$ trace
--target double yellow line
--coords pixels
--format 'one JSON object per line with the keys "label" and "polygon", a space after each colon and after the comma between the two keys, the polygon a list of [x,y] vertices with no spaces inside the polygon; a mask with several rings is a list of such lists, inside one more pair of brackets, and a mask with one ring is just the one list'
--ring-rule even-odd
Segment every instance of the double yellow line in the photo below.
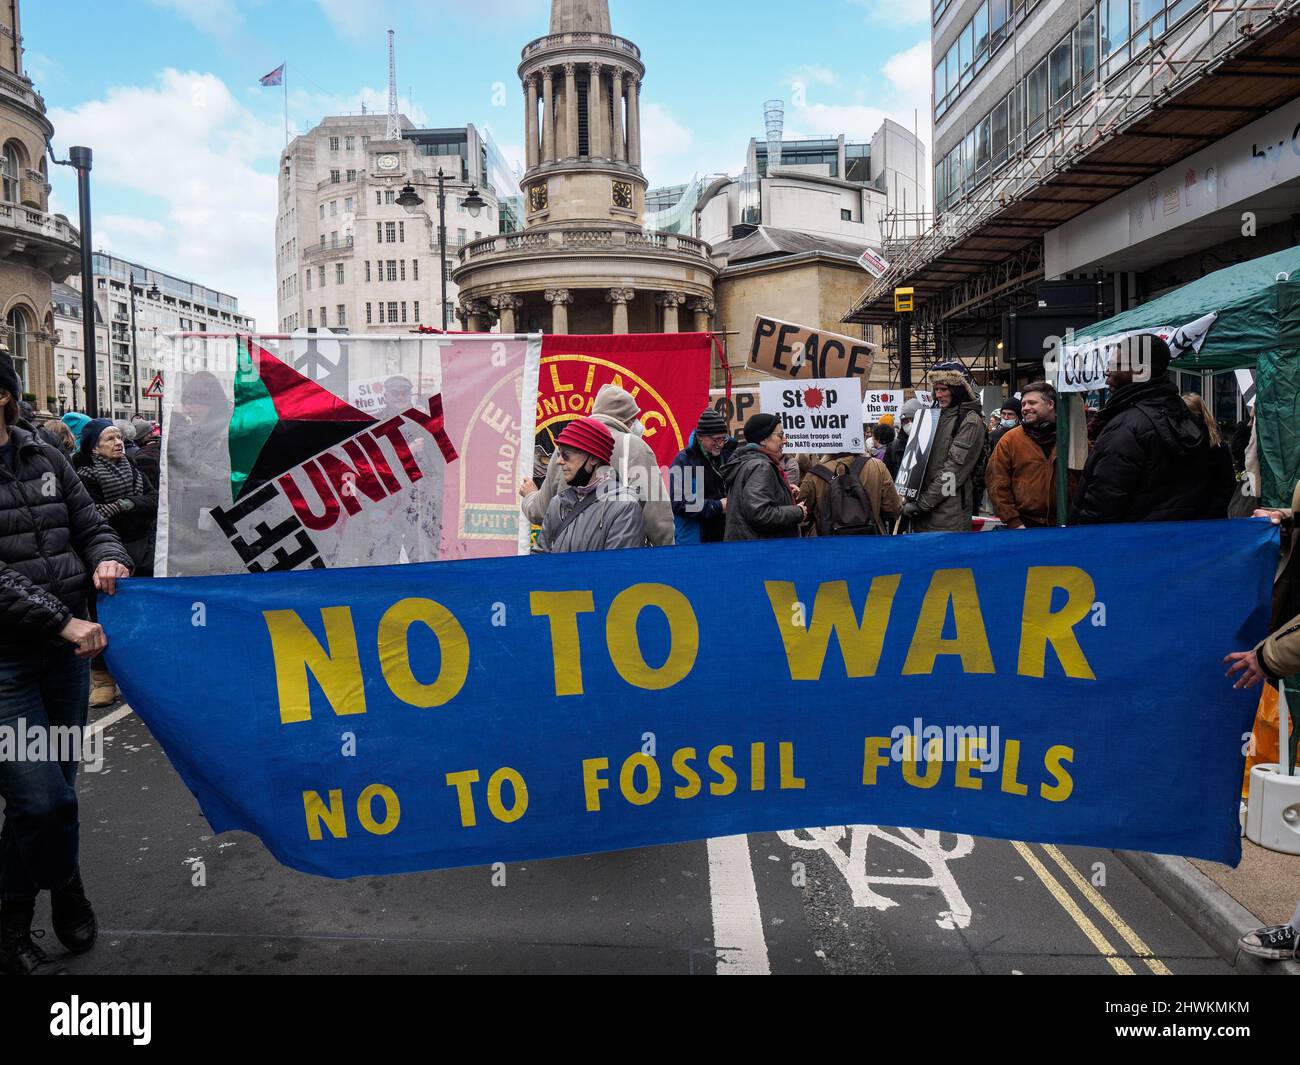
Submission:
{"label": "double yellow line", "polygon": [[[1062,884],[1025,843],[1012,840],[1013,846],[1056,900],[1118,975],[1135,975],[1133,969],[1079,905]],[[1157,958],[1138,935],[1054,845],[1042,845],[1045,852],[1060,868],[1074,886],[1114,929],[1135,955],[1139,957],[1154,975],[1172,975],[1167,966]]]}

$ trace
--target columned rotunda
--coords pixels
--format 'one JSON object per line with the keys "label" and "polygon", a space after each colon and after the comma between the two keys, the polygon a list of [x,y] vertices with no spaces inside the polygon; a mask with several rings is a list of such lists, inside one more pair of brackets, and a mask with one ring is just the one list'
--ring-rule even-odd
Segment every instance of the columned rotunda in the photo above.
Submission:
{"label": "columned rotunda", "polygon": [[612,34],[607,0],[552,0],[550,33],[524,47],[519,71],[525,104],[525,231],[485,238],[465,246],[453,276],[460,291],[460,314],[468,330],[483,331],[499,321],[502,332],[596,333],[708,331],[715,313],[713,287],[718,272],[708,244],[692,237],[644,230],[646,180],[641,168],[641,85],[645,70],[636,44]]}

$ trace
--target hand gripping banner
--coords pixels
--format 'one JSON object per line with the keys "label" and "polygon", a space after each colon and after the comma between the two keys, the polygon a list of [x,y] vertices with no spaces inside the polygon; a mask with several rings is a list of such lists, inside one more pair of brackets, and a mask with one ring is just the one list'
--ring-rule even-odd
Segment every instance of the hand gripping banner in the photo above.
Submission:
{"label": "hand gripping banner", "polygon": [[1242,520],[1183,524],[1105,526],[978,537],[957,534],[736,544],[402,566],[125,582],[100,604],[112,673],[199,801],[213,829],[255,832],[282,864],[328,877],[349,877],[555,857],[811,825],[869,823],[1239,861],[1239,782],[1257,694],[1232,690],[1220,663],[1226,652],[1252,646],[1263,635],[1279,535],[1267,521]]}

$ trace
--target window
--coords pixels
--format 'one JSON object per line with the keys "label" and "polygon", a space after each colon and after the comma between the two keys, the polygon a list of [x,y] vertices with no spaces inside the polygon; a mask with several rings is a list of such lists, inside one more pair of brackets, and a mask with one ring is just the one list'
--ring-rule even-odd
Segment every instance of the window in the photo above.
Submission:
{"label": "window", "polygon": [[368,325],[373,324],[372,305],[369,301],[365,305],[366,324]]}
{"label": "window", "polygon": [[404,243],[405,239],[405,226],[404,221],[398,223],[399,231],[399,241]]}
{"label": "window", "polygon": [[336,306],[336,325],[341,327],[346,325],[346,309],[345,305],[341,304]]}
{"label": "window", "polygon": [[462,245],[466,243],[467,239],[467,231],[463,228],[458,228],[457,233],[457,244]]}
{"label": "window", "polygon": [[453,268],[452,260],[444,260],[444,279],[450,282]]}
{"label": "window", "polygon": [[308,309],[307,314],[307,323],[309,329],[314,327],[313,315],[313,311],[310,309]]}
{"label": "window", "polygon": [[306,272],[306,291],[311,291],[313,286],[313,275],[312,271],[309,267]]}
{"label": "window", "polygon": [[331,183],[339,183],[341,179],[340,176],[340,171],[336,169],[332,169],[330,172],[330,179]]}
{"label": "window", "polygon": [[319,219],[323,221],[325,217],[326,207],[324,203],[319,204]]}
{"label": "window", "polygon": [[23,159],[18,145],[12,141],[5,145],[2,164],[3,172],[3,201],[10,203],[19,203],[21,173],[23,165]]}
{"label": "window", "polygon": [[983,4],[977,9],[972,20],[974,47],[974,65],[976,70],[981,69],[988,59],[989,45],[989,16],[987,4]]}
{"label": "window", "polygon": [[1101,0],[1101,54],[1108,59],[1120,53],[1125,61],[1128,55],[1127,46],[1130,34],[1130,0]]}
{"label": "window", "polygon": [[977,184],[987,178],[990,170],[991,160],[991,114],[980,121],[975,129],[975,173],[974,177]]}
{"label": "window", "polygon": [[1091,90],[1093,80],[1096,70],[1096,51],[1097,47],[1096,32],[1096,11],[1089,11],[1080,22],[1074,32],[1075,83],[1081,90],[1080,96]]}
{"label": "window", "polygon": [[398,320],[398,305],[397,301],[389,301],[387,305],[388,313],[388,319],[390,324],[396,324]]}
{"label": "window", "polygon": [[376,190],[376,206],[383,206],[382,196],[382,192],[380,190]]}
{"label": "window", "polygon": [[959,83],[959,47],[958,42],[954,40],[945,58],[947,94],[947,98],[950,103],[958,91]]}
{"label": "window", "polygon": [[419,281],[419,259],[412,259],[412,281]]}
{"label": "window", "polygon": [[368,284],[371,280],[371,265],[369,260],[364,261],[365,275],[365,280]]}
{"label": "window", "polygon": [[385,324],[385,303],[381,301],[378,304],[378,324]]}
{"label": "window", "polygon": [[385,236],[388,243],[396,242],[397,223],[390,221],[384,224]]}
{"label": "window", "polygon": [[974,61],[974,26],[973,21],[965,26],[958,38],[960,66],[960,88],[964,89],[971,79]]}
{"label": "window", "polygon": [[406,279],[406,260],[400,260],[400,280],[405,281]]}
{"label": "window", "polygon": [[1031,71],[1026,80],[1025,91],[1026,104],[1025,119],[1026,141],[1032,140],[1043,133],[1046,127],[1047,93],[1047,72],[1048,62],[1045,58]]}
{"label": "window", "polygon": [[1071,92],[1073,75],[1072,34],[1068,34],[1049,52],[1049,101],[1051,105],[1050,118],[1054,119],[1068,109],[1071,103]]}
{"label": "window", "polygon": [[851,209],[842,208],[840,212],[842,221],[850,222],[853,220]]}
{"label": "window", "polygon": [[376,222],[377,236],[377,243],[383,243],[384,237],[384,228],[382,222]]}
{"label": "window", "polygon": [[397,279],[397,260],[388,260],[386,265],[387,269],[387,280],[394,283]]}
{"label": "window", "polygon": [[385,190],[384,195],[384,205],[395,205],[395,190]]}
{"label": "window", "polygon": [[407,304],[405,300],[400,303],[400,321],[405,324],[407,320]]}
{"label": "window", "polygon": [[346,173],[348,183],[349,182],[354,182],[357,177],[357,171],[354,169],[348,169]]}
{"label": "window", "polygon": [[330,202],[329,211],[331,217],[337,217],[338,211],[338,200],[334,200]]}
{"label": "window", "polygon": [[320,328],[326,328],[327,326],[326,307],[322,306],[320,309]]}
{"label": "window", "polygon": [[355,198],[350,196],[345,198],[344,206],[345,213],[351,214],[354,210],[355,204]]}
{"label": "window", "polygon": [[420,303],[418,300],[413,302],[413,321],[417,323],[421,322],[420,315]]}
{"label": "window", "polygon": [[1007,0],[989,0],[989,29],[990,49],[994,51],[1007,36]]}
{"label": "window", "polygon": [[336,284],[341,285],[345,284],[345,265],[342,263],[336,263],[336,268],[335,272],[336,276]]}
{"label": "window", "polygon": [[[20,384],[21,393],[29,393],[30,387],[28,364],[28,339],[29,321],[24,310],[16,306],[8,313],[7,322],[10,329],[10,353]],[[21,400],[22,395],[13,398]],[[6,148],[6,157],[10,149]]]}
{"label": "window", "polygon": [[326,284],[326,269],[324,265],[319,266],[319,287],[324,288]]}
{"label": "window", "polygon": [[339,137],[333,136],[329,138],[329,148],[330,152],[338,152],[340,147],[340,141]]}
{"label": "window", "polygon": [[990,116],[990,139],[991,165],[995,169],[1004,164],[1009,157],[1009,132],[1008,109],[1010,98],[1009,96],[998,103],[993,109]]}
{"label": "window", "polygon": [[966,134],[961,144],[961,189],[964,194],[970,191],[973,186],[975,161],[975,130],[973,129]]}
{"label": "window", "polygon": [[946,73],[946,60],[941,60],[934,68],[933,94],[935,103],[935,114],[936,118],[942,115],[946,110],[946,94],[947,90]]}

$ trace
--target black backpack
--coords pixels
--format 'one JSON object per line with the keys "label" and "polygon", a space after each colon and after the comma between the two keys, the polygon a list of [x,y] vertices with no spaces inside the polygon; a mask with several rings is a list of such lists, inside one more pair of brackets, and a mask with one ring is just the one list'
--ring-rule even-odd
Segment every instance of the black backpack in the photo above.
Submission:
{"label": "black backpack", "polygon": [[850,464],[838,463],[834,475],[822,465],[814,466],[811,471],[828,485],[827,497],[818,515],[818,534],[825,536],[866,535],[879,534],[879,526],[860,479],[861,472],[868,460],[867,456],[859,456]]}

